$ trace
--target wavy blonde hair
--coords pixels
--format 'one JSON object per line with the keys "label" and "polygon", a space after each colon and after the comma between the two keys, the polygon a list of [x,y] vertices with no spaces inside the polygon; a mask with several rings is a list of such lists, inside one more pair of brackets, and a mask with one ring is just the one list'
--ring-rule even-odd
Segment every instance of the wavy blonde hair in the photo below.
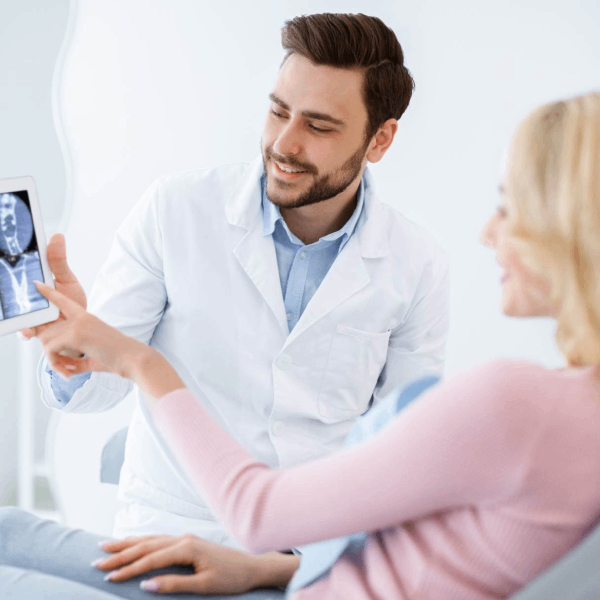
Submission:
{"label": "wavy blonde hair", "polygon": [[600,364],[600,93],[594,92],[568,100],[549,103],[534,110],[519,126],[513,138],[505,185],[510,202],[508,229],[522,264],[535,275],[548,281],[552,304],[557,307],[556,342],[571,366]]}

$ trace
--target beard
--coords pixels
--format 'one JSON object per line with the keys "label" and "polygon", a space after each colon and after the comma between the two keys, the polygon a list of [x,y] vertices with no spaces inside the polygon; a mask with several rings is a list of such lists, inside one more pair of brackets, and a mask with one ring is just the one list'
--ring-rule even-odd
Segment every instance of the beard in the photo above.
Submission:
{"label": "beard", "polygon": [[[269,200],[280,208],[298,208],[328,200],[344,192],[357,177],[361,171],[369,140],[368,140],[340,167],[326,174],[319,176],[316,168],[312,165],[304,164],[290,157],[281,157],[272,151],[272,146],[266,149],[262,154],[266,184],[266,193]],[[293,183],[278,180],[272,185],[278,189],[269,189],[269,177],[267,163],[269,159],[276,161],[289,167],[305,171],[315,176],[312,185],[306,191],[295,197],[285,191],[293,189]]]}

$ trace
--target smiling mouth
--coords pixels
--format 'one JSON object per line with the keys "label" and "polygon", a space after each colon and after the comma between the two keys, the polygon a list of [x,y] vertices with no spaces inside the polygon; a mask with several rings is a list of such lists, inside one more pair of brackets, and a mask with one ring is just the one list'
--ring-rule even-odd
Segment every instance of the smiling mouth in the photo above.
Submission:
{"label": "smiling mouth", "polygon": [[307,173],[308,171],[292,167],[273,161],[273,165],[274,164],[278,172],[283,173],[289,175],[298,175]]}

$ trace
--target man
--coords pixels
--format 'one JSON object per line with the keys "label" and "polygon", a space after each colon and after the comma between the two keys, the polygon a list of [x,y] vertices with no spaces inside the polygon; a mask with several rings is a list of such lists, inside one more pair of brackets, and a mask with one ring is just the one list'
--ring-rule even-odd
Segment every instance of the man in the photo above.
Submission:
{"label": "man", "polygon": [[[380,161],[394,140],[398,121],[408,105],[414,85],[396,37],[379,19],[358,15],[319,14],[295,18],[284,26],[282,40],[286,55],[273,91],[261,143],[261,157],[249,164],[235,164],[163,178],[150,187],[117,232],[112,250],[93,287],[90,309],[106,322],[160,350],[171,361],[188,387],[208,397],[208,410],[257,458],[272,466],[290,467],[337,450],[356,419],[391,390],[427,372],[441,372],[448,326],[448,271],[445,256],[424,231],[378,201],[367,163]],[[117,517],[114,536],[189,532],[210,540],[237,547],[188,480],[158,436],[138,390],[138,400],[129,431],[119,493],[128,506]],[[107,373],[80,376],[65,384],[43,362],[39,375],[45,403],[66,412],[95,412],[113,407],[131,390],[129,382]],[[85,306],[85,294],[68,267],[61,235],[50,241],[48,255],[58,289]],[[60,321],[31,330],[45,343],[45,328],[60,327]]]}

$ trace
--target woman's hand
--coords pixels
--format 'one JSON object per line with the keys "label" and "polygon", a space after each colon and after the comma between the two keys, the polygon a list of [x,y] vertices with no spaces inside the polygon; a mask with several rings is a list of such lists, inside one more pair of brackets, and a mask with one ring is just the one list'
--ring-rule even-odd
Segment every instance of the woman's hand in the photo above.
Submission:
{"label": "woman's hand", "polygon": [[95,371],[108,371],[133,380],[147,395],[147,401],[152,402],[154,398],[159,398],[176,389],[185,388],[184,384],[168,361],[156,350],[138,341],[123,334],[89,313],[76,302],[46,284],[36,282],[37,290],[60,310],[61,318],[50,327],[37,333],[52,369],[67,378],[74,374]]}
{"label": "woman's hand", "polygon": [[[121,582],[149,571],[174,565],[191,565],[194,569],[194,575],[160,575],[144,581],[143,589],[163,593],[184,592],[202,594],[236,594],[246,592],[264,584],[261,574],[261,557],[222,546],[189,534],[180,537],[166,536],[153,536],[133,538],[103,544],[103,549],[114,554],[105,560],[93,563],[101,571],[110,571],[109,581]],[[272,585],[280,585],[278,581]]]}
{"label": "woman's hand", "polygon": [[[54,322],[53,326],[37,331],[36,335],[42,344],[51,367],[66,378],[74,374],[95,371],[107,371],[128,377],[133,370],[132,359],[149,348],[134,339],[127,337],[89,313],[80,305],[52,287],[40,282],[35,282],[38,291],[60,309],[60,319]],[[82,358],[75,358],[78,354]]]}

